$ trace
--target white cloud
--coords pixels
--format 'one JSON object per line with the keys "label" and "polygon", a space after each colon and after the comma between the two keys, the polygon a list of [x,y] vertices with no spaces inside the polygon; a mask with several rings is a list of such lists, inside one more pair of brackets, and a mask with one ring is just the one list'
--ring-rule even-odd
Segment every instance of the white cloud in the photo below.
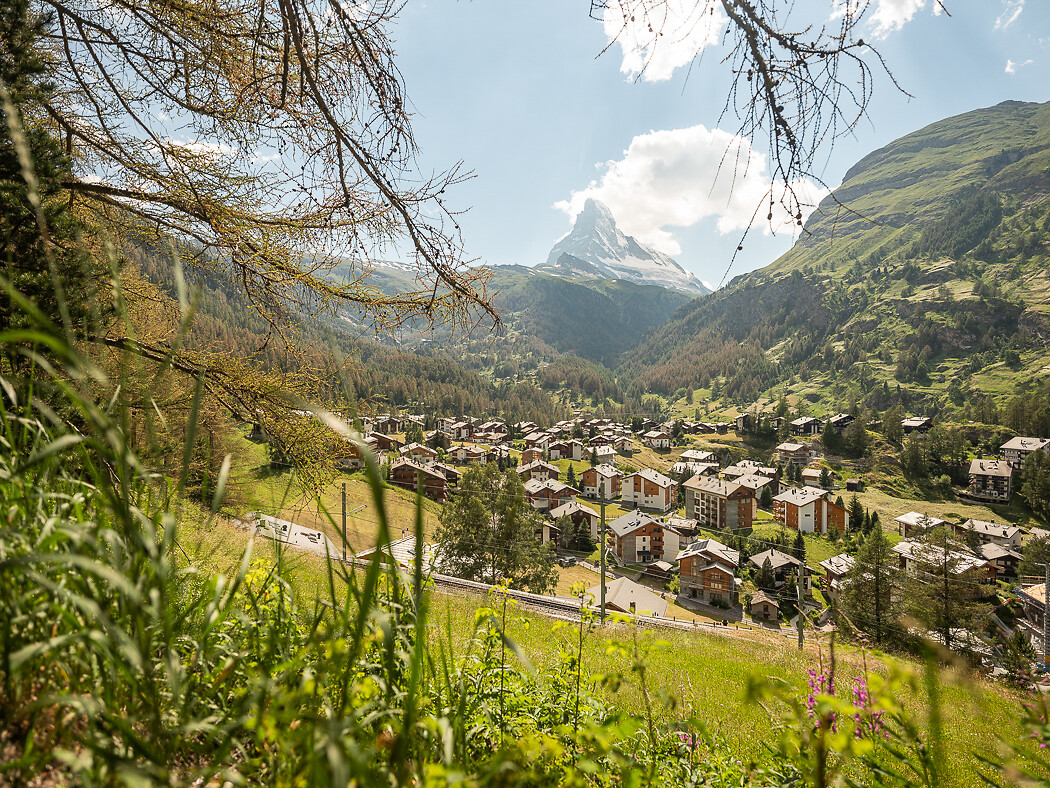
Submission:
{"label": "white cloud", "polygon": [[1003,0],[1003,8],[1002,12],[994,24],[994,30],[1005,29],[1015,22],[1021,14],[1024,8],[1025,0]]}
{"label": "white cloud", "polygon": [[[771,222],[767,220],[770,180],[765,156],[752,150],[747,140],[719,129],[708,130],[702,124],[684,129],[654,131],[634,137],[621,160],[604,162],[600,167],[601,177],[553,206],[574,219],[588,198],[595,198],[609,206],[620,228],[626,233],[670,255],[681,254],[681,247],[668,227],[689,227],[708,217],[717,217],[717,230],[724,234],[745,229],[754,220],[768,235]],[[807,180],[794,183],[796,191],[806,204],[801,208],[804,219],[827,192]],[[775,204],[772,222],[773,230],[789,230],[796,226],[781,207]],[[781,186],[774,198],[783,196]]]}
{"label": "white cloud", "polygon": [[1016,63],[1010,59],[1008,59],[1004,70],[1006,74],[1013,75],[1015,74],[1017,69],[1032,64],[1034,60],[1030,59],[1020,63]]}
{"label": "white cloud", "polygon": [[645,81],[656,82],[669,80],[676,68],[687,65],[705,48],[718,43],[728,21],[718,0],[670,0],[654,4],[646,0],[610,0],[603,15],[603,27],[610,43],[618,43],[622,52],[621,72],[632,78],[640,76]]}
{"label": "white cloud", "polygon": [[[877,0],[875,8],[870,17],[871,21],[874,25],[873,34],[876,38],[884,38],[894,31],[900,29],[906,24],[911,21],[917,12],[925,7],[927,0]],[[940,10],[939,4],[935,0],[934,5],[935,14]]]}

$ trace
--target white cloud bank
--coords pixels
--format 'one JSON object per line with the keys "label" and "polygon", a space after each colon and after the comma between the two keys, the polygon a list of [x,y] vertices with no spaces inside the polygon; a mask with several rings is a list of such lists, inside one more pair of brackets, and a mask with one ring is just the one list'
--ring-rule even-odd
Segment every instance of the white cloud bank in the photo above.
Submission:
{"label": "white cloud bank", "polygon": [[605,33],[610,43],[616,42],[622,50],[621,72],[633,79],[641,76],[643,81],[657,82],[669,80],[676,69],[689,63],[704,49],[719,42],[728,20],[718,0],[668,0],[654,4],[645,0],[609,0],[602,19]]}
{"label": "white cloud bank", "polygon": [[[771,222],[767,220],[770,182],[765,156],[752,150],[747,140],[719,129],[709,130],[702,125],[682,129],[655,131],[634,137],[621,159],[598,165],[601,175],[584,189],[572,193],[569,199],[557,202],[553,207],[566,213],[573,221],[588,198],[598,199],[609,207],[622,231],[669,255],[681,254],[681,247],[668,227],[690,227],[709,217],[717,217],[717,230],[723,234],[744,230],[752,221],[768,235]],[[796,192],[805,205],[801,208],[804,220],[828,192],[807,180],[794,183]],[[774,204],[772,230],[793,230],[798,228],[784,209]],[[781,187],[775,197],[781,197]]]}
{"label": "white cloud bank", "polygon": [[994,25],[994,30],[1006,29],[1018,19],[1024,9],[1025,0],[1003,0],[1003,11],[997,19]]}

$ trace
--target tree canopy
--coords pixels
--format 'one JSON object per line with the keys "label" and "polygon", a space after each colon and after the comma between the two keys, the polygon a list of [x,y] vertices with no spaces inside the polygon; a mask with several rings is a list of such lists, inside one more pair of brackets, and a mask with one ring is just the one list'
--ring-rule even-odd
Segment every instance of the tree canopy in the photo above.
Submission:
{"label": "tree canopy", "polygon": [[512,468],[501,472],[494,464],[468,466],[460,479],[458,488],[442,511],[438,535],[443,565],[451,574],[493,582],[506,582],[510,587],[526,588],[538,594],[552,591],[557,577],[552,543],[541,545],[537,534],[544,524],[544,518],[527,503],[521,479]]}

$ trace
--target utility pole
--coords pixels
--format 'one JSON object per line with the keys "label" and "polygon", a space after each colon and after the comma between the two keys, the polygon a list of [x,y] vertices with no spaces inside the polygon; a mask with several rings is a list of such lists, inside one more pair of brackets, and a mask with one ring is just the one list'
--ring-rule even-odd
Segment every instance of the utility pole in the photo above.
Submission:
{"label": "utility pole", "polygon": [[800,651],[802,651],[804,642],[803,617],[804,616],[803,605],[804,594],[803,587],[805,581],[804,572],[805,566],[799,568],[799,582],[797,583],[798,611],[797,619],[798,645]]}
{"label": "utility pole", "polygon": [[1043,635],[1042,639],[1043,663],[1045,668],[1048,662],[1048,646],[1050,646],[1050,562],[1043,565],[1045,572],[1044,592],[1043,615]]}
{"label": "utility pole", "polygon": [[599,486],[601,493],[600,507],[601,521],[600,556],[601,580],[600,621],[604,626],[606,613],[606,502],[604,490]]}
{"label": "utility pole", "polygon": [[345,563],[347,559],[346,552],[347,537],[346,528],[347,519],[346,502],[346,483],[343,481],[341,492],[342,525],[343,547],[343,562]]}

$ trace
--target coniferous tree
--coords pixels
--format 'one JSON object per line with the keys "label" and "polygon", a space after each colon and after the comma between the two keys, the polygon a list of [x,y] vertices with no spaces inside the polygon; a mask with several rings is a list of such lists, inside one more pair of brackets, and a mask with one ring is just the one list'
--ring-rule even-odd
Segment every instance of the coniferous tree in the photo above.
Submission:
{"label": "coniferous tree", "polygon": [[806,543],[801,531],[797,531],[794,539],[792,551],[794,557],[805,563],[806,557]]}
{"label": "coniferous tree", "polygon": [[755,578],[755,586],[761,590],[770,591],[775,590],[775,576],[771,564],[770,558],[766,557]]}
{"label": "coniferous tree", "polygon": [[[0,273],[50,320],[72,332],[71,341],[83,338],[88,331],[99,331],[98,318],[113,311],[105,308],[97,293],[108,271],[82,249],[81,240],[86,228],[73,216],[63,184],[72,178],[71,164],[59,141],[51,134],[39,107],[53,100],[53,88],[47,81],[45,63],[40,54],[43,39],[49,34],[50,20],[33,12],[26,0],[13,0],[0,8],[0,84],[6,88],[12,113],[0,106]],[[26,314],[5,294],[0,296],[0,324],[7,330],[28,327]],[[28,358],[17,352],[17,343],[8,343],[8,368],[17,374],[28,364]]]}
{"label": "coniferous tree", "polygon": [[875,511],[871,511],[868,518],[866,534],[876,529],[881,530],[881,525],[879,521],[879,514]]}
{"label": "coniferous tree", "polygon": [[1034,451],[1025,459],[1022,469],[1020,489],[1020,494],[1032,510],[1046,517],[1050,517],[1050,456],[1042,451]]}
{"label": "coniferous tree", "polygon": [[850,526],[850,531],[857,531],[863,529],[864,512],[864,508],[855,492],[849,502],[848,510]]}
{"label": "coniferous tree", "polygon": [[799,612],[798,599],[798,585],[795,572],[790,572],[781,591],[779,606],[782,614],[785,618],[789,619]]}
{"label": "coniferous tree", "polygon": [[576,487],[576,483],[577,481],[573,465],[570,461],[566,476],[566,483],[571,487]]}
{"label": "coniferous tree", "polygon": [[855,558],[854,568],[845,575],[841,581],[840,607],[842,611],[854,625],[869,635],[877,645],[883,644],[896,631],[901,610],[899,559],[880,528],[865,537]]}
{"label": "coniferous tree", "polygon": [[763,509],[769,511],[773,504],[773,495],[770,485],[763,485],[760,495],[760,504]]}

